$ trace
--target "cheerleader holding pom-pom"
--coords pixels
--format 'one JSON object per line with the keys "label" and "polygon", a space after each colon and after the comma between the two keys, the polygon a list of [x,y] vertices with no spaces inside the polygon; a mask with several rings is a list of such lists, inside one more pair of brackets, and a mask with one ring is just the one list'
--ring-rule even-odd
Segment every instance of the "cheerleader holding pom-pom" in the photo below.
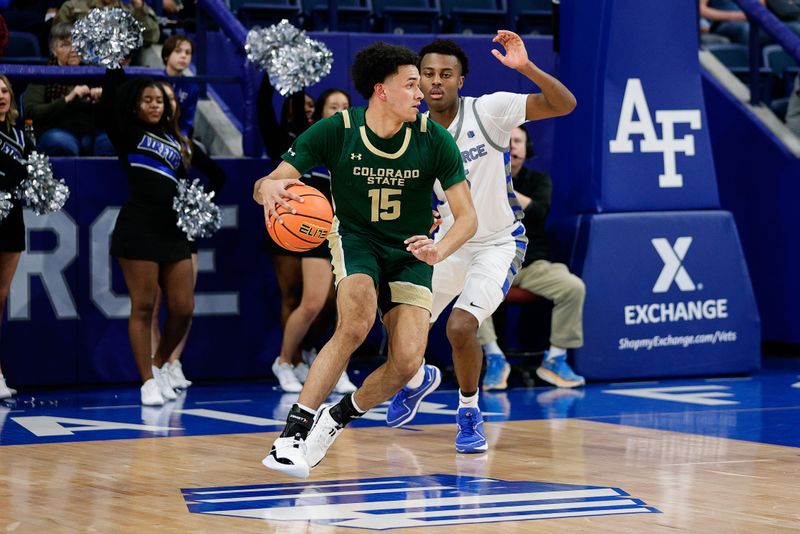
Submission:
{"label": "cheerleader holding pom-pom", "polygon": [[[38,216],[61,210],[69,195],[69,190],[63,181],[54,178],[48,157],[33,151],[33,143],[16,124],[19,114],[11,84],[6,76],[0,74],[0,322],[3,313],[13,277],[25,246],[25,229],[22,210],[23,200]],[[17,391],[8,387],[0,368],[0,399],[11,398]]]}
{"label": "cheerleader holding pom-pom", "polygon": [[[100,116],[128,180],[129,196],[119,213],[112,235],[111,252],[120,264],[131,300],[131,309],[128,326],[131,347],[142,379],[141,402],[145,405],[161,405],[176,398],[165,365],[174,349],[188,333],[194,306],[191,239],[199,236],[189,235],[182,228],[207,235],[219,227],[219,217],[187,210],[173,204],[191,161],[190,143],[175,127],[171,102],[161,84],[149,78],[126,79],[124,71],[117,67],[141,40],[132,35],[142,30],[124,14],[112,9],[94,11],[84,20],[89,22],[76,28],[73,38],[85,52],[84,59],[108,65],[103,87]],[[163,293],[167,311],[162,335],[155,352],[151,353],[151,322],[159,287]],[[185,216],[202,218],[202,222],[186,220]],[[214,210],[213,203],[206,203],[205,207]],[[116,25],[114,31],[108,31],[110,25]]]}

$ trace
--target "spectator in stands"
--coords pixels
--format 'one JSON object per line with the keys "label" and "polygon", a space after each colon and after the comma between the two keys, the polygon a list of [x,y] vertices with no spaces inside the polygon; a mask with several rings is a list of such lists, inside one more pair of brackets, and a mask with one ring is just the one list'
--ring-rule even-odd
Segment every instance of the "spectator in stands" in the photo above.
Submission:
{"label": "spectator in stands", "polygon": [[[294,253],[283,249],[267,238],[267,247],[271,254],[282,297],[281,315],[283,330],[281,351],[271,367],[285,392],[300,392],[309,368],[317,350],[312,346],[309,351],[301,351],[304,337],[311,346],[318,341],[318,330],[327,328],[326,314],[321,314],[327,305],[333,307],[334,291],[330,254],[326,242],[306,253]],[[327,89],[316,102],[308,106],[309,97],[303,91],[294,95],[284,103],[282,123],[278,126],[272,106],[272,94],[274,90],[265,75],[259,94],[259,109],[260,125],[268,153],[275,162],[290,147],[294,137],[303,131],[314,121],[331,116],[337,112],[350,107],[350,96],[340,89]],[[305,183],[318,189],[331,201],[330,174],[325,168],[319,168],[302,177]],[[333,390],[342,394],[355,391],[356,387],[351,383],[345,370]],[[305,114],[293,114],[294,109],[299,109],[302,104]]]}
{"label": "spectator in stands", "polygon": [[[211,191],[217,194],[226,180],[226,176],[224,172],[202,149],[199,145],[187,138],[191,147],[191,166],[207,177]],[[170,355],[167,361],[162,367],[162,373],[168,380],[173,389],[187,389],[192,383],[184,375],[180,359],[184,350],[189,332],[188,328],[186,333]],[[174,129],[180,131],[180,108],[173,86],[165,81],[160,81],[160,85],[167,97],[170,110],[173,110],[170,121]],[[153,316],[151,324],[151,343],[152,353],[156,353],[161,337],[159,322],[162,292],[158,288],[153,312]],[[195,241],[190,242],[193,280],[193,288],[196,284],[198,269],[198,260],[197,245]]]}
{"label": "spectator in stands", "polygon": [[[566,349],[579,347],[583,345],[582,311],[585,294],[585,286],[581,279],[569,272],[566,265],[548,261],[548,246],[545,230],[545,221],[550,209],[552,188],[551,178],[547,174],[529,169],[523,166],[524,161],[533,155],[533,147],[523,126],[512,131],[510,146],[511,169],[514,189],[524,212],[523,222],[529,242],[522,268],[513,281],[512,285],[554,301],[549,351],[545,351],[543,362],[536,372],[541,379],[558,387],[577,387],[585,384],[584,378],[574,373],[566,361]],[[481,324],[478,334],[487,362],[483,389],[504,389],[510,367],[497,341],[491,317]]]}
{"label": "spectator in stands", "polygon": [[0,9],[3,9],[3,15],[9,28],[16,32],[25,32],[34,34],[39,42],[40,48],[43,52],[48,49],[48,42],[52,19],[55,15],[62,0],[14,0],[10,2],[6,0],[0,0]]}
{"label": "spectator in stands", "polygon": [[[711,22],[711,32],[726,37],[735,43],[748,45],[749,41],[750,26],[745,13],[734,0],[699,0],[699,17]],[[800,22],[794,21],[784,22],[795,34],[800,35]],[[762,31],[762,39],[768,40],[767,36]],[[766,0],[759,0],[762,4],[766,5]]]}
{"label": "spectator in stands", "polygon": [[[102,89],[83,84],[72,86],[55,83],[46,85],[34,84],[29,85],[24,96],[25,117],[32,119],[37,133],[39,149],[50,156],[105,156],[114,155],[114,149],[107,135],[95,127],[95,111],[102,94]],[[50,48],[52,56],[49,64],[61,66],[79,66],[80,59],[72,46],[71,24],[61,23],[53,26],[50,39]]]}
{"label": "spectator in stands", "polygon": [[184,73],[191,63],[194,47],[193,43],[187,36],[175,34],[169,37],[163,44],[161,55],[167,76],[184,78],[180,80],[172,80],[178,104],[180,108],[180,130],[184,136],[191,138],[193,131],[193,126],[199,95],[199,89],[196,83],[192,81],[190,77],[185,77]]}
{"label": "spectator in stands", "polygon": [[[18,112],[11,83],[6,76],[0,74],[0,191],[8,193],[14,190],[27,175],[26,167],[17,160],[27,158],[32,149],[32,144],[17,126]],[[25,248],[25,230],[21,205],[18,200],[12,200],[13,206],[9,214],[0,221],[0,322],[5,308],[5,303],[9,293],[12,279],[18,264],[22,252]],[[17,392],[8,387],[1,369],[0,370],[0,399],[10,398]]]}
{"label": "spectator in stands", "polygon": [[796,136],[800,137],[800,76],[795,78],[794,87],[789,99],[786,117],[786,123],[788,127]]}
{"label": "spectator in stands", "polygon": [[4,17],[0,13],[0,59],[2,59],[5,49],[9,39],[9,33]]}
{"label": "spectator in stands", "polygon": [[53,22],[55,24],[65,22],[73,24],[78,20],[86,16],[91,10],[96,8],[115,7],[129,10],[135,19],[139,21],[145,28],[143,35],[144,45],[146,46],[158,43],[160,35],[158,20],[152,8],[146,4],[144,0],[131,0],[127,3],[120,0],[67,0],[60,7]]}

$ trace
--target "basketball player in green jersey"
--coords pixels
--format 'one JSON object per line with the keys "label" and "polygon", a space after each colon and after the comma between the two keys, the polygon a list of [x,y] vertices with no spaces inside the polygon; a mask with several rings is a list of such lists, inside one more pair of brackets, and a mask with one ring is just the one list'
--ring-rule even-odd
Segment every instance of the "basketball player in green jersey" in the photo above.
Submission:
{"label": "basketball player in green jersey", "polygon": [[[310,468],[318,464],[346,424],[394,395],[419,370],[425,350],[432,299],[431,286],[432,266],[449,256],[476,232],[477,222],[458,147],[446,130],[417,111],[422,98],[417,55],[408,48],[377,43],[357,53],[351,71],[357,89],[368,101],[367,108],[351,108],[314,124],[296,140],[274,172],[255,183],[253,198],[275,217],[278,205],[291,210],[285,199],[300,200],[288,186],[299,183],[300,174],[319,164],[330,169],[335,218],[329,238],[337,292],[338,322],[334,335],[315,359],[297,403],[290,410],[284,430],[262,463],[267,467],[296,477],[307,478]],[[333,388],[355,349],[364,341],[373,323],[378,308],[388,333],[388,361],[367,377],[359,389],[332,406],[319,407]],[[439,179],[456,220],[445,236],[435,244],[428,234],[432,224],[431,199],[434,180]]]}

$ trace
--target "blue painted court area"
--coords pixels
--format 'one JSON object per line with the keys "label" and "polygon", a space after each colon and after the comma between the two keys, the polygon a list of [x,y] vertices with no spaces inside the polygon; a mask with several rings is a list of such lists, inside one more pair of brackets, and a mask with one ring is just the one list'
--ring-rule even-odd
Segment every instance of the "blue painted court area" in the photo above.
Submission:
{"label": "blue painted court area", "polygon": [[[800,360],[783,360],[752,377],[677,379],[646,382],[593,383],[576,390],[539,387],[481,394],[482,410],[487,421],[571,418],[796,447],[800,447],[800,387],[793,387],[800,379]],[[0,402],[0,445],[9,445],[158,437],[207,435],[277,431],[282,427],[286,415],[297,394],[283,394],[271,383],[196,385],[163,407],[142,407],[139,403],[139,389],[133,386],[108,389],[51,391],[21,394],[14,400]],[[457,399],[456,391],[440,390],[427,397],[414,421],[404,431],[419,431],[429,424],[445,424],[454,422]],[[386,407],[380,405],[352,426],[383,426]]]}
{"label": "blue painted court area", "polygon": [[436,474],[421,476],[408,476],[230,487],[191,488],[182,491],[190,513],[246,518],[291,521],[307,521],[314,524],[378,530],[528,520],[627,514],[656,513],[660,511],[618,488],[501,480],[475,477]]}

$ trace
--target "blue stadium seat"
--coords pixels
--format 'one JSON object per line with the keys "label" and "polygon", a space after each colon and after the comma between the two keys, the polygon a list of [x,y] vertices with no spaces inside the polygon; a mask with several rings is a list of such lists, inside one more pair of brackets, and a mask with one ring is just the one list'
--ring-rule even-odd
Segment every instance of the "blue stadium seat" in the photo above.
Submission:
{"label": "blue stadium seat", "polygon": [[373,7],[377,20],[375,29],[387,33],[438,33],[440,26],[440,9],[438,0],[372,0]]}
{"label": "blue stadium seat", "polygon": [[269,25],[278,23],[283,19],[288,19],[293,25],[300,26],[301,10],[300,0],[231,0],[231,9],[236,12],[239,19],[247,28],[257,25]]}
{"label": "blue stadium seat", "polygon": [[41,51],[37,37],[33,34],[25,32],[18,32],[10,31],[9,38],[2,60],[4,63],[21,64],[45,64],[46,58],[42,56]]}
{"label": "blue stadium seat", "polygon": [[518,33],[523,34],[535,33],[548,35],[552,33],[552,0],[516,0],[517,14],[516,28]]}
{"label": "blue stadium seat", "polygon": [[[337,5],[338,31],[369,32],[372,28],[372,6],[370,0],[338,0]],[[305,28],[313,31],[330,30],[329,14],[329,0],[303,0],[303,13],[305,17]]]}
{"label": "blue stadium seat", "polygon": [[762,51],[763,64],[772,74],[778,94],[780,94],[784,97],[788,97],[793,89],[794,79],[798,72],[798,64],[791,55],[786,52],[780,44],[773,44],[764,47]]}
{"label": "blue stadium seat", "polygon": [[713,54],[716,58],[733,72],[737,72],[740,69],[749,69],[749,51],[748,46],[742,44],[724,43],[716,43],[706,45],[706,49]]}
{"label": "blue stadium seat", "polygon": [[506,0],[441,0],[442,12],[447,21],[446,31],[457,33],[473,33],[494,34],[497,30],[506,27],[507,7]]}

